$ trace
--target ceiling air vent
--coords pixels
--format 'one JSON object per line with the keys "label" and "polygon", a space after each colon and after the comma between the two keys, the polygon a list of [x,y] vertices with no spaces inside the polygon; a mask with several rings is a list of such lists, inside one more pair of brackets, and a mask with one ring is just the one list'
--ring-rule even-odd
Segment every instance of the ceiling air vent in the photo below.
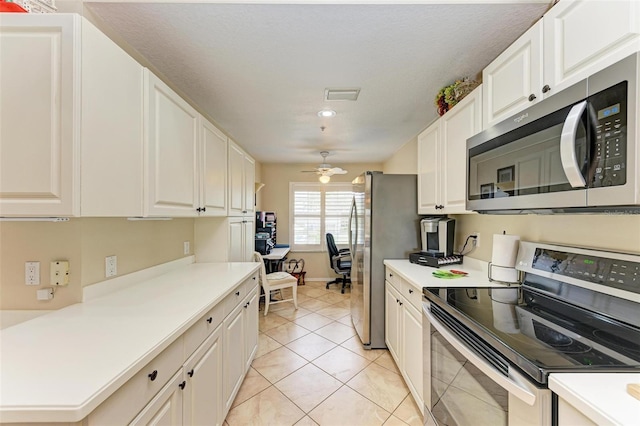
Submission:
{"label": "ceiling air vent", "polygon": [[360,90],[359,88],[336,89],[327,88],[325,91],[325,101],[356,101],[358,97]]}

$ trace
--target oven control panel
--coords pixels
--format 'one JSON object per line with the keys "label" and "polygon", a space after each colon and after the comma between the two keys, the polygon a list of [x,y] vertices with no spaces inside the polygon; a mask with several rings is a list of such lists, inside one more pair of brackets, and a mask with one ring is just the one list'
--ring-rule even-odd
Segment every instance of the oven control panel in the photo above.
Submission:
{"label": "oven control panel", "polygon": [[566,277],[585,282],[603,285],[625,291],[640,294],[640,256],[636,255],[550,245],[526,242],[521,242],[516,268],[525,272],[547,276],[553,274],[554,278]]}

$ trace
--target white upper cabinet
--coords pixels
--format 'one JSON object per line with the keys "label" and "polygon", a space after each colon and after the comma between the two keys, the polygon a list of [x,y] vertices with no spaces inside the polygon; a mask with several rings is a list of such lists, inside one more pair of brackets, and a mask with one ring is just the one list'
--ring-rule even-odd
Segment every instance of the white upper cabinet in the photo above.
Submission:
{"label": "white upper cabinet", "polygon": [[2,68],[0,75],[0,115],[2,119],[0,130],[0,216],[133,216],[142,215],[142,67],[96,28],[78,15],[56,14],[3,14],[0,24],[0,61]]}
{"label": "white upper cabinet", "polygon": [[562,0],[548,11],[544,18],[544,83],[550,87],[549,96],[640,50],[640,3],[636,0],[604,0],[576,1]]}
{"label": "white upper cabinet", "polygon": [[200,164],[200,200],[199,207],[201,216],[227,216],[227,137],[218,129],[202,117],[201,124]]}
{"label": "white upper cabinet", "polygon": [[196,216],[198,207],[197,160],[200,124],[200,116],[196,110],[173,91],[166,84],[147,69],[145,69],[145,143],[146,165],[145,186],[147,193],[145,200],[145,216]]}
{"label": "white upper cabinet", "polygon": [[487,128],[542,99],[542,77],[543,69],[542,46],[543,38],[542,20],[540,20],[501,54],[489,65],[483,71],[483,128]]}
{"label": "white upper cabinet", "polygon": [[418,136],[418,197],[418,207],[420,215],[429,212],[434,212],[439,204],[440,190],[439,156],[440,124],[440,119],[429,127]]}
{"label": "white upper cabinet", "polygon": [[467,213],[465,208],[466,194],[466,140],[481,131],[482,121],[482,87],[480,86],[467,96],[422,133],[418,137],[418,214],[448,214]]}
{"label": "white upper cabinet", "polygon": [[229,195],[228,216],[238,216],[251,215],[254,211],[254,195],[255,173],[255,161],[236,144],[229,139],[228,152],[228,180]]}
{"label": "white upper cabinet", "polygon": [[519,112],[544,98],[549,97],[628,56],[640,50],[640,2],[633,0],[562,0],[553,6],[543,17],[490,64],[483,71],[484,102],[483,111],[483,129],[487,128]]}

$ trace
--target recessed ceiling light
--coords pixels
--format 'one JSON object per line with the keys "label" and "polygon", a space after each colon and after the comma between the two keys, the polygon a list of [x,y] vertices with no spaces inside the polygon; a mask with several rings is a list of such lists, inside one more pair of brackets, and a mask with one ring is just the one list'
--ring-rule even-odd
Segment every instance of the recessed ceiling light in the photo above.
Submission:
{"label": "recessed ceiling light", "polygon": [[332,117],[336,116],[336,112],[333,110],[322,110],[318,112],[318,116],[323,117]]}

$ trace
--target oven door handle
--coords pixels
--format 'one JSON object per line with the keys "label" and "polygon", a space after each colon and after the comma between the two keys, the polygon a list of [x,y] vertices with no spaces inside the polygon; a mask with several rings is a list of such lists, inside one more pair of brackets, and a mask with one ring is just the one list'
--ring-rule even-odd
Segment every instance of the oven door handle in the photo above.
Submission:
{"label": "oven door handle", "polygon": [[497,384],[519,399],[529,405],[533,406],[536,401],[536,394],[535,389],[526,379],[509,368],[509,376],[507,377],[493,367],[481,356],[469,348],[450,332],[448,328],[432,315],[428,308],[423,307],[423,311],[432,326],[456,349],[469,361]]}
{"label": "oven door handle", "polygon": [[587,101],[585,100],[573,106],[570,111],[564,123],[561,134],[560,145],[560,153],[561,163],[568,181],[572,188],[577,188],[585,187],[586,183],[577,160],[575,144],[578,126],[581,120],[587,105]]}

